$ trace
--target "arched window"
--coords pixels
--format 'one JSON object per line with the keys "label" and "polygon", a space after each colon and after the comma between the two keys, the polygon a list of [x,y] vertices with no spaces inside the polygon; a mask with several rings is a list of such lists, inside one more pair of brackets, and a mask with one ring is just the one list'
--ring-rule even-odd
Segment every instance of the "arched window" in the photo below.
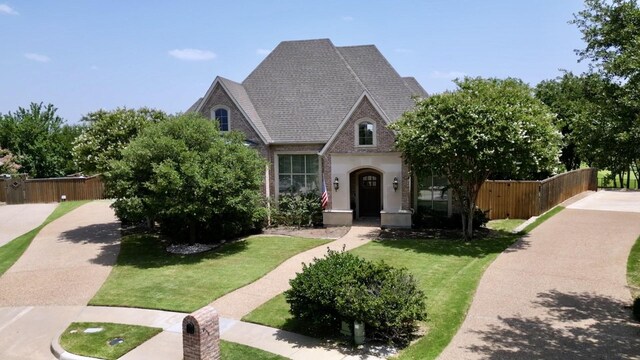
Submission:
{"label": "arched window", "polygon": [[220,132],[221,131],[229,131],[230,126],[229,111],[225,108],[220,107],[212,109],[212,114],[211,115],[212,119],[216,119],[219,123]]}
{"label": "arched window", "polygon": [[375,131],[375,125],[373,121],[367,119],[360,121],[356,124],[356,142],[357,146],[376,146]]}

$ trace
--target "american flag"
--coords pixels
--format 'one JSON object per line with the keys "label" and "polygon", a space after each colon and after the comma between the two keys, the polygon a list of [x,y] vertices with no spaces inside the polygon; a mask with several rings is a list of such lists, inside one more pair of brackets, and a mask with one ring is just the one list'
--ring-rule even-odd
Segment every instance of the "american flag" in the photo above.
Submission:
{"label": "american flag", "polygon": [[321,204],[323,209],[325,209],[328,203],[329,198],[327,190],[325,180],[323,175],[322,180],[322,185]]}

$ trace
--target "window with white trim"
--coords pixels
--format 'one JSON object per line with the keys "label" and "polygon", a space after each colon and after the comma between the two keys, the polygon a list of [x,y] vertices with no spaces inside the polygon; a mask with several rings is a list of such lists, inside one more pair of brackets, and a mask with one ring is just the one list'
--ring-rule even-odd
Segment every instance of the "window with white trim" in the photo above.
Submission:
{"label": "window with white trim", "polygon": [[370,120],[363,120],[356,123],[356,142],[357,146],[376,146],[375,131],[375,123]]}
{"label": "window with white trim", "polygon": [[279,193],[303,193],[319,189],[319,177],[318,156],[314,154],[312,155],[294,154],[278,155],[278,187]]}
{"label": "window with white trim", "polygon": [[213,108],[211,111],[211,118],[217,120],[219,124],[220,131],[229,131],[229,123],[230,125],[229,118],[229,112],[226,108],[220,107],[216,107],[218,108]]}

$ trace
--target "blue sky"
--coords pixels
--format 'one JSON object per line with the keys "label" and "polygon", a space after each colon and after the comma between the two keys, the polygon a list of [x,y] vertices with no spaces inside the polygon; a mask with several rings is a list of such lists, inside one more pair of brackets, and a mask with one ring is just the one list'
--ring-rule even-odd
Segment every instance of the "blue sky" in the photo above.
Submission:
{"label": "blue sky", "polygon": [[273,1],[100,1],[70,0],[60,1],[18,0],[8,1],[0,0],[0,114],[34,102],[53,103],[61,116],[71,123],[77,122],[84,114],[102,108],[150,106],[172,113],[186,110],[196,99],[204,94],[217,74],[241,82],[281,40],[330,38],[336,46],[375,44],[402,76],[415,76],[428,92],[435,93],[456,87],[451,81],[455,76],[518,77],[532,85],[559,75],[559,68],[580,72],[587,70],[586,64],[578,62],[573,50],[584,46],[576,27],[567,23],[584,5],[579,0],[489,0],[359,1],[355,0],[305,1],[301,0]]}

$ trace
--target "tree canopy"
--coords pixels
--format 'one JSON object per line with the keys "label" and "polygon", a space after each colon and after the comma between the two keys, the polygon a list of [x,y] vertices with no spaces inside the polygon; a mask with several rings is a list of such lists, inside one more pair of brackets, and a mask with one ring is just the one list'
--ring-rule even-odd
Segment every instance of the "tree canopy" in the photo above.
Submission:
{"label": "tree canopy", "polygon": [[78,167],[84,172],[88,174],[100,173],[106,171],[109,161],[120,159],[122,149],[145,128],[149,125],[165,120],[167,116],[164,112],[147,108],[135,109],[118,108],[112,111],[100,110],[88,114],[82,119],[87,125],[82,133],[75,141],[73,149],[73,158]]}
{"label": "tree canopy", "polygon": [[124,221],[135,222],[145,220],[158,223],[163,232],[178,241],[210,241],[239,235],[260,226],[265,214],[261,189],[265,166],[264,161],[258,153],[244,144],[244,136],[240,133],[221,133],[214,122],[194,114],[178,116],[147,127],[121,152],[121,159],[112,161],[106,174],[106,188],[109,195],[116,199],[113,205],[117,215]]}
{"label": "tree canopy", "polygon": [[28,174],[32,177],[41,178],[62,176],[75,171],[74,164],[68,161],[71,157],[71,139],[77,131],[77,127],[65,125],[63,119],[56,114],[57,109],[51,104],[45,106],[41,103],[31,103],[28,109],[20,107],[16,112],[10,112],[0,117],[0,147],[8,150],[15,155],[14,160],[21,166],[20,171]]}
{"label": "tree canopy", "polygon": [[463,232],[468,240],[472,235],[472,216],[480,186],[490,177],[499,176],[523,179],[553,172],[558,164],[559,149],[562,135],[553,125],[554,116],[544,104],[534,97],[532,89],[518,79],[496,79],[466,78],[455,81],[459,88],[455,91],[439,94],[417,101],[415,109],[404,114],[402,118],[390,127],[397,132],[396,145],[402,152],[414,171],[420,172],[429,171],[446,176],[463,219]]}
{"label": "tree canopy", "polygon": [[[573,22],[581,32],[586,45],[584,49],[577,50],[581,61],[588,60],[592,70],[600,76],[602,80],[592,86],[599,91],[596,95],[595,117],[588,123],[579,124],[584,135],[600,141],[594,143],[591,148],[600,166],[608,169],[622,178],[622,173],[635,169],[636,176],[640,176],[640,90],[640,48],[637,43],[640,38],[640,10],[636,0],[586,0],[584,10],[574,15]],[[593,73],[588,79],[593,81]]]}

